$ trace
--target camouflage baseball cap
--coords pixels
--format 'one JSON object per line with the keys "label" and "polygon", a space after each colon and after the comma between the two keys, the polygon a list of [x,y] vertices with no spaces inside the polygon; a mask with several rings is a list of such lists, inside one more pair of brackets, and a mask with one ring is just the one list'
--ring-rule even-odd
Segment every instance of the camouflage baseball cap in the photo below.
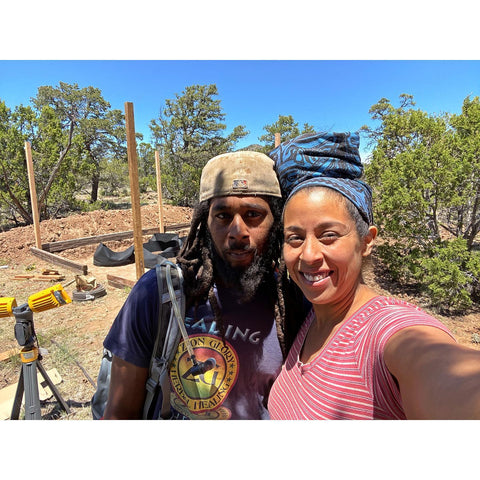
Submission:
{"label": "camouflage baseball cap", "polygon": [[200,193],[199,198],[200,202],[219,196],[246,195],[250,196],[263,195],[281,197],[280,186],[274,168],[274,162],[266,154],[250,151],[238,151],[217,156],[207,162],[202,171],[200,183]]}

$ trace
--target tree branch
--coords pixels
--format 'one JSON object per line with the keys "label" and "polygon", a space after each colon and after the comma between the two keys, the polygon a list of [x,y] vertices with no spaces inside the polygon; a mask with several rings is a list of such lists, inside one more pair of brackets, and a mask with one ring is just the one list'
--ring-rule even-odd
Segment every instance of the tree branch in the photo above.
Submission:
{"label": "tree branch", "polygon": [[71,147],[72,143],[74,128],[75,124],[73,120],[70,123],[69,133],[68,140],[67,144],[65,148],[60,154],[59,159],[54,167],[45,187],[38,201],[40,211],[43,208],[49,191],[61,165]]}
{"label": "tree branch", "polygon": [[13,208],[18,211],[18,212],[27,223],[33,223],[33,218],[23,206],[21,203],[11,190],[10,185],[9,179],[7,173],[2,164],[3,175],[5,180],[4,182],[6,193],[8,193],[8,197],[10,198],[10,202],[5,201]]}

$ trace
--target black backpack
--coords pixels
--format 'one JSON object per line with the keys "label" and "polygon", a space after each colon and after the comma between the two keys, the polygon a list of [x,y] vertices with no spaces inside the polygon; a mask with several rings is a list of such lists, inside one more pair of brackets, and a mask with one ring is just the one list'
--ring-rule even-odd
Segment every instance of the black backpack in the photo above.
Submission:
{"label": "black backpack", "polygon": [[[169,368],[174,357],[181,337],[180,321],[182,325],[185,313],[185,298],[183,290],[183,279],[181,270],[176,264],[164,259],[155,266],[156,270],[159,298],[159,309],[157,334],[150,363],[149,377],[146,383],[146,396],[142,419],[170,419],[170,388],[168,376]],[[97,388],[91,402],[92,415],[94,420],[102,418],[107,403],[113,354],[105,348],[104,350],[97,381]],[[160,395],[162,395],[161,410],[155,409]]]}

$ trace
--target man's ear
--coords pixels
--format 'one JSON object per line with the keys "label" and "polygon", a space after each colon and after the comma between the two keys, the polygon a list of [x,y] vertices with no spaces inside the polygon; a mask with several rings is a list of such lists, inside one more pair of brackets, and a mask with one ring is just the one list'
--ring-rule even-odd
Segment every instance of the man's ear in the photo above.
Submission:
{"label": "man's ear", "polygon": [[367,235],[363,238],[364,246],[362,254],[364,257],[368,257],[370,255],[374,245],[375,245],[375,241],[378,233],[377,227],[373,226],[373,225],[369,227],[369,231]]}

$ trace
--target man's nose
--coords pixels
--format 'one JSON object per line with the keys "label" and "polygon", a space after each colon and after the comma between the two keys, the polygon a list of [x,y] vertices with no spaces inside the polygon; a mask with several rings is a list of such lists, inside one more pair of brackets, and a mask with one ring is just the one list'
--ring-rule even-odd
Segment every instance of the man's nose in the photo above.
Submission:
{"label": "man's nose", "polygon": [[231,238],[240,239],[244,239],[248,237],[249,233],[248,228],[241,215],[237,214],[233,218],[230,226],[229,235]]}

